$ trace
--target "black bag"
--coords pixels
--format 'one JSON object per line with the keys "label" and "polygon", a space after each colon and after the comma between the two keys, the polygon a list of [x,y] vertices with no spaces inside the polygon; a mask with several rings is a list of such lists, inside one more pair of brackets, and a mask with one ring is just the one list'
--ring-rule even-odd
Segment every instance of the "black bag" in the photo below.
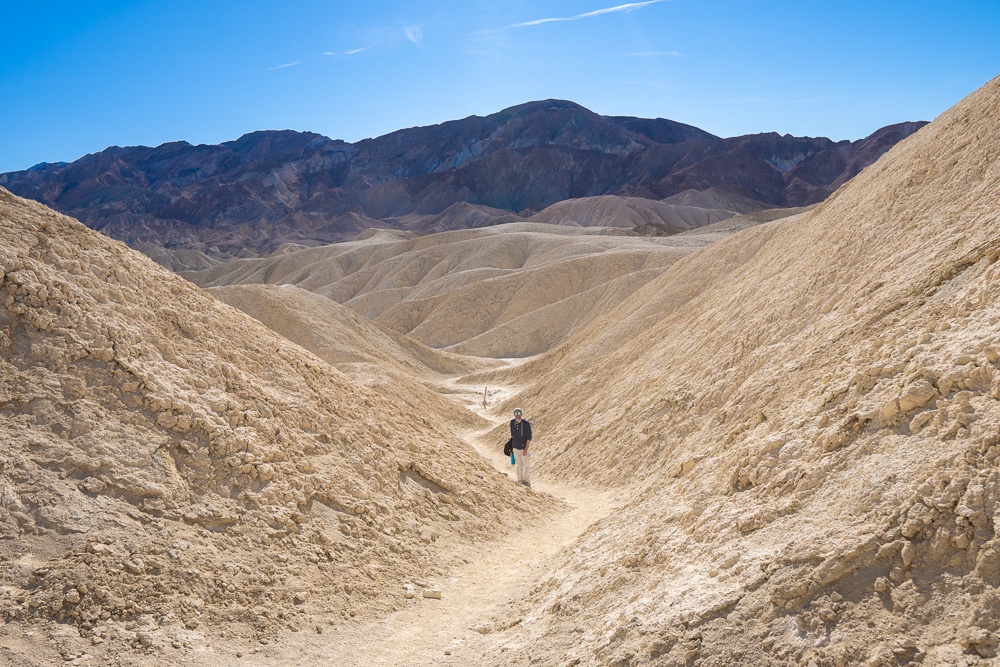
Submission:
{"label": "black bag", "polygon": [[505,443],[503,450],[503,454],[506,456],[510,456],[512,453],[513,446],[512,442],[512,438]]}

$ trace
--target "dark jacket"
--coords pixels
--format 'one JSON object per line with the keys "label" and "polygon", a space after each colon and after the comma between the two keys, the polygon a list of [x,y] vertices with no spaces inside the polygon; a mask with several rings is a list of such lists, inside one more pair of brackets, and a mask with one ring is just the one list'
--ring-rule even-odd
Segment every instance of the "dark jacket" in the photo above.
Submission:
{"label": "dark jacket", "polygon": [[530,422],[523,418],[519,425],[515,419],[510,419],[511,436],[513,443],[513,448],[521,450],[525,449],[527,441],[532,440],[532,432]]}

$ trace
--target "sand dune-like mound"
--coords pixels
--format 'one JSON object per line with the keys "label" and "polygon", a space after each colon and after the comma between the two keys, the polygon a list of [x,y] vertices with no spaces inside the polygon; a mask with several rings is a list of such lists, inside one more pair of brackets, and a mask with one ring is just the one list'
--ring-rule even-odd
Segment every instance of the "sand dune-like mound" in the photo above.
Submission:
{"label": "sand dune-like mound", "polygon": [[702,191],[691,189],[685,190],[662,200],[663,203],[682,206],[731,211],[736,213],[749,214],[773,208],[773,205],[767,204],[747,196],[723,188],[713,187]]}
{"label": "sand dune-like mound", "polygon": [[402,240],[380,235],[361,241],[311,249],[278,257],[234,262],[188,276],[205,287],[258,283],[291,284],[344,304],[366,318],[429,346],[466,354],[497,357],[527,356],[548,350],[602,312],[614,306],[698,244],[694,243],[669,244],[669,240],[608,235],[604,229],[582,229],[533,223],[516,223],[475,230],[462,230]]}
{"label": "sand dune-like mound", "polygon": [[418,377],[430,375],[455,376],[491,365],[481,360],[447,353],[430,348],[376,324],[334,301],[292,285],[242,285],[211,288],[207,291],[217,298],[244,311],[285,337],[294,341],[334,366],[346,372],[355,366],[370,366],[402,372]]}
{"label": "sand dune-like mound", "polygon": [[348,239],[371,229],[384,229],[388,227],[385,221],[369,217],[353,212],[349,212],[335,217],[296,241],[310,245],[322,245],[328,242],[328,239]]}
{"label": "sand dune-like mound", "polygon": [[768,209],[753,213],[737,215],[719,222],[678,234],[676,238],[671,240],[675,243],[682,243],[689,241],[704,245],[727,238],[738,232],[763,224],[805,213],[814,207],[799,207],[797,208],[786,208]]}
{"label": "sand dune-like mound", "polygon": [[178,250],[168,249],[158,245],[142,242],[136,242],[134,248],[152,259],[162,266],[174,272],[203,270],[222,264],[224,260],[215,257],[211,257],[202,252],[194,250]]}
{"label": "sand dune-like mound", "polygon": [[970,664],[996,655],[1000,633],[1000,543],[995,526],[1000,489],[1000,77],[902,143],[811,212],[745,230],[687,256],[550,355],[522,367],[516,381],[531,385],[515,399],[536,418],[536,466],[549,474],[601,485],[636,483],[634,501],[593,530],[545,576],[529,598],[498,623],[490,659],[496,663],[585,664],[821,665]]}
{"label": "sand dune-like mound", "polygon": [[[658,275],[663,268],[687,253],[687,249],[653,248],[625,250],[620,243],[590,255],[550,262],[497,277],[485,277],[454,286],[432,296],[410,298],[380,313],[374,320],[432,346],[445,348],[458,353],[497,357],[520,357],[534,355],[550,349],[594,317],[616,306],[636,289]],[[505,238],[501,243],[518,240]]]}
{"label": "sand dune-like mound", "polygon": [[429,234],[462,229],[473,229],[518,221],[520,217],[511,211],[465,202],[455,202],[440,213],[431,215],[414,213],[392,219],[394,224],[405,230],[416,230],[423,234]]}
{"label": "sand dune-like mound", "polygon": [[636,227],[644,225],[657,225],[675,233],[711,224],[733,216],[731,211],[694,205],[675,204],[643,198],[606,195],[566,200],[552,205],[531,217],[531,221],[549,224],[591,227]]}
{"label": "sand dune-like mound", "polygon": [[427,387],[439,388],[449,378],[489,366],[482,361],[435,350],[373,323],[334,301],[290,285],[239,285],[209,289],[213,296],[245,312],[266,326],[306,349],[367,387],[373,388],[418,412],[432,408],[433,413],[456,430],[482,429],[487,423],[466,409],[443,398]]}
{"label": "sand dune-like mound", "polygon": [[[80,630],[65,648],[71,659],[86,639],[91,654],[130,645],[155,654],[173,646],[204,647],[212,632],[224,629],[230,642],[308,627],[313,613],[334,624],[403,603],[402,579],[431,577],[449,562],[454,544],[491,537],[546,504],[497,476],[436,414],[440,403],[374,391],[143,256],[41,206],[0,191],[0,596],[0,614],[11,633],[19,624],[55,619]],[[410,350],[411,363],[448,365],[442,356]],[[60,657],[41,653],[19,658],[49,665]]]}

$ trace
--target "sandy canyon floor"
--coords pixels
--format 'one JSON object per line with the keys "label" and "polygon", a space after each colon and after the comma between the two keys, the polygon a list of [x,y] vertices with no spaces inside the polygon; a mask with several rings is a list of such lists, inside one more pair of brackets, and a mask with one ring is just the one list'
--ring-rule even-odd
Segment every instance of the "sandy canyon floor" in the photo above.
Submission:
{"label": "sandy canyon floor", "polygon": [[[386,667],[477,664],[486,646],[501,653],[512,648],[531,651],[521,642],[506,640],[499,645],[489,637],[493,631],[533,621],[517,616],[516,603],[539,586],[559,552],[568,548],[593,525],[623,503],[624,489],[605,490],[551,480],[535,472],[531,491],[557,500],[543,516],[526,516],[509,534],[488,543],[462,545],[453,553],[457,564],[439,575],[399,581],[399,609],[384,615],[361,614],[342,622],[314,615],[300,629],[251,643],[226,637],[225,629],[207,628],[145,656],[138,652],[120,653],[127,646],[83,641],[71,629],[50,623],[0,625],[0,657],[13,666],[63,664],[87,666],[105,664],[138,665],[180,664],[219,667],[224,665]],[[513,393],[509,387],[464,385],[456,378],[441,385],[443,398],[457,403],[491,423],[488,428],[465,433],[465,439],[499,474],[513,478],[513,468],[488,436],[493,427],[507,420],[496,407]],[[440,590],[440,597],[424,597],[424,590]],[[483,390],[488,391],[488,403],[484,402]]]}
{"label": "sandy canyon floor", "polygon": [[[506,628],[521,622],[530,623],[531,619],[521,620],[513,610],[514,603],[538,585],[559,552],[570,547],[590,526],[610,513],[622,502],[621,491],[605,491],[546,480],[543,474],[534,476],[532,491],[554,496],[562,502],[539,520],[529,520],[498,543],[464,547],[460,553],[461,565],[430,584],[442,592],[441,599],[421,599],[386,618],[362,623],[326,641],[302,635],[290,637],[280,653],[261,664],[274,664],[274,658],[301,665],[336,664],[354,667],[438,665],[475,665],[485,644],[491,643],[486,634],[494,628]],[[468,434],[468,441],[502,473],[512,475],[508,460],[498,454],[496,445],[485,438],[488,431]],[[465,398],[470,409],[495,421],[490,411],[482,409],[482,394],[470,386]],[[491,387],[490,392],[506,393],[503,387]],[[509,648],[527,648],[515,640]]]}

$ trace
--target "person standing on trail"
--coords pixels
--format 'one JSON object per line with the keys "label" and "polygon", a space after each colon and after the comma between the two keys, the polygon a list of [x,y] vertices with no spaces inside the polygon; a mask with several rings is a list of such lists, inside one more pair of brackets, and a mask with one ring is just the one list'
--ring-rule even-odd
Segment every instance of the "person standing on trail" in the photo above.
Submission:
{"label": "person standing on trail", "polygon": [[530,487],[529,454],[529,448],[532,438],[531,423],[522,418],[522,408],[514,408],[514,417],[510,422],[510,426],[516,476],[518,482]]}

